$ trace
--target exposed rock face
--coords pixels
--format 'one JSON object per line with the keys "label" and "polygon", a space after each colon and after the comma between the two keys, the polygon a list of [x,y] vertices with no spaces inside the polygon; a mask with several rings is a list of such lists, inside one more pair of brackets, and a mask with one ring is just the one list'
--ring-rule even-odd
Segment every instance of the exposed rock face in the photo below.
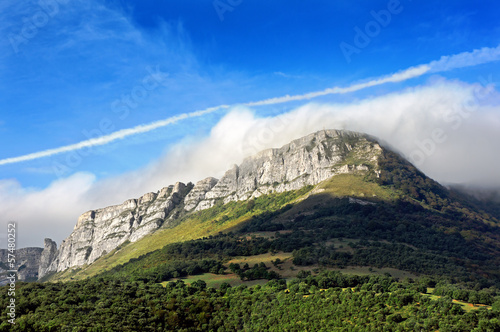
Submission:
{"label": "exposed rock face", "polygon": [[110,252],[125,241],[135,241],[155,231],[161,226],[167,224],[178,217],[179,213],[187,213],[212,207],[219,199],[226,203],[237,200],[244,200],[273,192],[280,192],[299,189],[307,185],[314,185],[337,174],[359,172],[379,171],[377,161],[382,149],[377,143],[365,135],[357,133],[333,130],[324,130],[296,140],[278,149],[268,149],[244,160],[240,166],[235,165],[219,180],[211,177],[198,182],[195,186],[179,183],[162,189],[157,193],[148,193],[138,199],[130,199],[119,205],[86,212],[80,216],[73,232],[61,245],[56,254],[52,256],[55,246],[46,241],[43,257],[44,261],[40,269],[40,277],[52,271],[62,271],[68,268],[92,263],[101,256]]}
{"label": "exposed rock face", "polygon": [[47,271],[50,265],[54,260],[56,258],[57,252],[57,244],[53,241],[51,239],[45,238],[44,242],[44,246],[43,250],[41,254],[39,266],[38,270],[38,274],[39,276],[43,276],[47,274]]}
{"label": "exposed rock face", "polygon": [[158,193],[148,193],[137,199],[126,200],[123,204],[86,212],[80,216],[72,234],[64,240],[52,261],[41,269],[39,278],[50,272],[62,271],[68,268],[92,263],[101,256],[110,252],[121,244],[128,240],[133,242],[154,231],[164,224],[173,210],[180,204],[191,187],[178,182],[176,185],[164,188]]}
{"label": "exposed rock face", "polygon": [[[378,155],[382,150],[379,145],[368,139],[365,135],[341,131],[330,130],[318,132],[296,140],[278,149],[270,149],[263,151],[256,155],[245,159],[240,166],[234,165],[211,190],[206,192],[194,210],[202,210],[213,206],[217,200],[222,199],[226,203],[236,200],[243,200],[274,192],[281,192],[299,189],[307,185],[313,185],[325,180],[336,174],[369,171],[368,165],[376,166]],[[356,165],[341,164],[347,155],[352,155],[367,163]],[[194,201],[184,207],[188,209],[194,206]]]}
{"label": "exposed rock face", "polygon": [[212,177],[210,177],[205,179],[198,182],[186,197],[184,202],[186,210],[191,210],[197,206],[200,202],[204,200],[207,192],[208,192],[217,184],[218,180]]}
{"label": "exposed rock face", "polygon": [[[15,250],[15,256],[17,271],[17,276],[18,280],[27,281],[32,281],[38,279],[38,273],[39,265],[41,254],[43,249],[35,247],[29,247]],[[8,263],[8,256],[9,252],[5,249],[0,249],[0,285],[5,284],[5,280],[7,271],[10,270]]]}

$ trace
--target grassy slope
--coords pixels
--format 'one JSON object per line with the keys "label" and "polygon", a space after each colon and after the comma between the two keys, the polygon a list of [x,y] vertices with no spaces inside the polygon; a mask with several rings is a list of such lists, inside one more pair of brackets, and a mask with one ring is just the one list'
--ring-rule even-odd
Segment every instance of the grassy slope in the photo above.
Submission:
{"label": "grassy slope", "polygon": [[96,260],[93,264],[72,270],[68,270],[52,275],[48,281],[62,281],[77,280],[92,276],[110,269],[115,266],[125,263],[131,259],[162,248],[169,243],[182,242],[218,234],[220,232],[228,232],[236,229],[252,216],[268,211],[275,211],[290,203],[300,200],[307,196],[312,187],[306,187],[300,190],[263,196],[255,199],[255,206],[251,211],[247,211],[247,201],[232,202],[222,206],[218,206],[186,216],[174,228],[162,229],[145,237],[134,243],[127,243],[119,247],[110,253]]}
{"label": "grassy slope", "polygon": [[369,182],[365,181],[364,177],[359,175],[345,174],[340,174],[329,179],[321,183],[317,186],[317,192],[326,193],[339,197],[349,196],[351,197],[368,198],[392,201],[398,198],[399,196],[397,192],[386,187],[383,187],[374,182]]}
{"label": "grassy slope", "polygon": [[[312,271],[312,275],[318,275],[320,271],[328,270],[333,271],[339,271],[345,274],[366,275],[378,275],[382,276],[388,273],[393,277],[403,279],[407,278],[418,279],[417,275],[404,271],[393,268],[379,268],[375,269],[371,267],[349,266],[345,268],[321,268],[316,265],[310,266],[297,266],[292,263],[293,258],[291,253],[278,252],[276,253],[269,253],[251,256],[247,256],[235,257],[227,262],[226,266],[232,263],[236,263],[242,266],[247,263],[250,267],[261,262],[265,263],[269,270],[275,271],[283,278],[290,280],[296,277],[299,271]],[[249,286],[268,283],[266,279],[252,280],[241,280],[239,276],[226,269],[226,274],[218,274],[206,273],[198,275],[192,275],[182,278],[174,278],[161,283],[164,287],[169,282],[175,281],[179,279],[189,284],[198,280],[202,280],[206,282],[208,287],[213,287],[218,288],[223,282],[227,282],[232,286],[244,285]],[[338,243],[346,245],[348,242],[357,240],[344,239]],[[278,258],[282,261],[277,267],[272,262]],[[256,236],[267,235],[260,233],[255,233]]]}
{"label": "grassy slope", "polygon": [[[490,310],[493,308],[491,306],[480,304],[474,304],[467,302],[457,300],[453,299],[452,303],[460,305],[460,306],[464,311],[469,312],[473,310],[477,310],[481,308],[482,308]],[[442,296],[435,295],[433,294],[434,288],[427,288],[427,293],[423,294],[422,295],[426,296],[435,301],[436,301],[442,298]]]}
{"label": "grassy slope", "polygon": [[76,279],[80,279],[95,275],[101,272],[108,270],[117,265],[128,262],[132,258],[136,258],[147,253],[163,248],[165,245],[176,242],[181,242],[204,237],[226,231],[230,231],[234,227],[248,219],[250,216],[243,216],[237,219],[229,220],[221,225],[216,223],[204,222],[198,218],[190,218],[179,225],[171,229],[164,229],[148,235],[138,241],[116,249],[110,253],[100,258],[89,266],[85,266],[74,273],[69,270],[53,276],[52,281],[66,281],[71,278]]}

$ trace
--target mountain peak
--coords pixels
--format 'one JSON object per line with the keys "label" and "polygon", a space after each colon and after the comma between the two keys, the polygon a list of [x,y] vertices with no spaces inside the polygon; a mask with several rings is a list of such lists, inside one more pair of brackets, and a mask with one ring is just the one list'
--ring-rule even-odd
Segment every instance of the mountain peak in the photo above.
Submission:
{"label": "mountain peak", "polygon": [[[126,241],[134,242],[179,218],[179,216],[209,208],[220,202],[224,204],[234,201],[245,200],[267,194],[299,189],[308,185],[315,185],[335,175],[350,173],[363,174],[378,177],[380,173],[378,162],[383,150],[375,139],[367,135],[355,132],[336,130],[322,130],[292,141],[279,148],[267,149],[247,158],[239,165],[235,165],[218,180],[212,177],[200,181],[195,185],[178,182],[155,193],[148,193],[137,199],[130,199],[119,205],[88,211],[80,216],[73,232],[61,245],[56,255],[48,254],[43,257],[53,257],[50,266],[41,270],[40,277],[52,271],[60,271],[70,268],[92,263],[100,257],[112,251]],[[44,249],[53,251],[55,246],[49,245]]]}

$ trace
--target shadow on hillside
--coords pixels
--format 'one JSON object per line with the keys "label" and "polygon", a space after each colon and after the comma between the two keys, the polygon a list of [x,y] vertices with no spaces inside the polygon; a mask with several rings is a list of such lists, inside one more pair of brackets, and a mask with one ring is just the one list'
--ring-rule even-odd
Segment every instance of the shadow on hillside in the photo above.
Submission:
{"label": "shadow on hillside", "polygon": [[[453,276],[481,275],[496,279],[500,276],[498,271],[500,252],[499,231],[490,227],[486,230],[484,224],[465,221],[458,221],[452,216],[426,209],[418,204],[402,201],[389,202],[371,198],[340,198],[325,194],[315,194],[294,205],[288,205],[277,211],[260,213],[244,224],[238,227],[237,233],[268,232],[276,232],[277,249],[294,252],[295,261],[300,264],[320,264],[337,266],[356,265],[368,265],[380,267],[391,267],[419,273],[430,274],[438,273]],[[358,243],[352,243],[352,254],[348,255],[326,245],[330,240],[340,238],[359,239]],[[468,233],[476,236],[467,238]]]}

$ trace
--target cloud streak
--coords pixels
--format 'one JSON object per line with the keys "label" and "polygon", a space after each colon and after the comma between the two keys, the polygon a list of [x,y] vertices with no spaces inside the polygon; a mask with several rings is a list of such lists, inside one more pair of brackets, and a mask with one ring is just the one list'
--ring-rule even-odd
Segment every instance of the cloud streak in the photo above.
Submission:
{"label": "cloud streak", "polygon": [[123,139],[130,136],[148,132],[163,127],[174,124],[180,121],[190,118],[199,117],[216,111],[230,106],[225,105],[220,105],[220,106],[209,108],[203,110],[182,114],[148,124],[134,127],[117,131],[108,135],[90,139],[78,143],[65,146],[58,148],[50,149],[17,157],[9,158],[0,160],[0,165],[10,164],[42,158],[89,147],[99,146],[107,144],[117,140]]}
{"label": "cloud streak", "polygon": [[[289,95],[252,102],[242,103],[243,106],[251,107],[282,104],[294,101],[310,100],[322,96],[337,94],[345,94],[388,83],[394,83],[401,82],[424,75],[427,73],[438,73],[460,68],[468,67],[500,60],[500,45],[494,48],[490,48],[486,47],[469,52],[465,52],[449,56],[444,56],[437,60],[430,63],[412,67],[389,75],[370,80],[366,82],[353,84],[346,87],[335,87],[299,95]],[[147,124],[117,131],[111,134],[83,141],[78,143],[16,157],[1,159],[0,166],[38,159],[85,148],[103,145],[135,135],[149,132],[159,128],[168,126],[189,118],[200,117],[222,109],[227,109],[231,107],[230,105],[220,105],[206,109],[182,114]]]}
{"label": "cloud streak", "polygon": [[243,105],[251,107],[254,106],[273,105],[294,101],[308,100],[327,95],[338,94],[343,94],[358,91],[367,88],[387,83],[391,83],[400,82],[423,75],[431,69],[428,65],[422,65],[417,67],[412,67],[402,71],[384,77],[371,80],[367,82],[355,84],[344,88],[340,87],[329,88],[321,91],[312,92],[306,94],[290,96],[290,95],[253,102],[247,103]]}
{"label": "cloud streak", "polygon": [[500,60],[500,45],[496,46],[498,47],[492,48],[485,47],[483,48],[474,50],[471,52],[465,52],[458,54],[450,56],[442,56],[439,60],[433,61],[429,64],[431,71],[437,73],[459,68],[469,67],[491,62]]}

